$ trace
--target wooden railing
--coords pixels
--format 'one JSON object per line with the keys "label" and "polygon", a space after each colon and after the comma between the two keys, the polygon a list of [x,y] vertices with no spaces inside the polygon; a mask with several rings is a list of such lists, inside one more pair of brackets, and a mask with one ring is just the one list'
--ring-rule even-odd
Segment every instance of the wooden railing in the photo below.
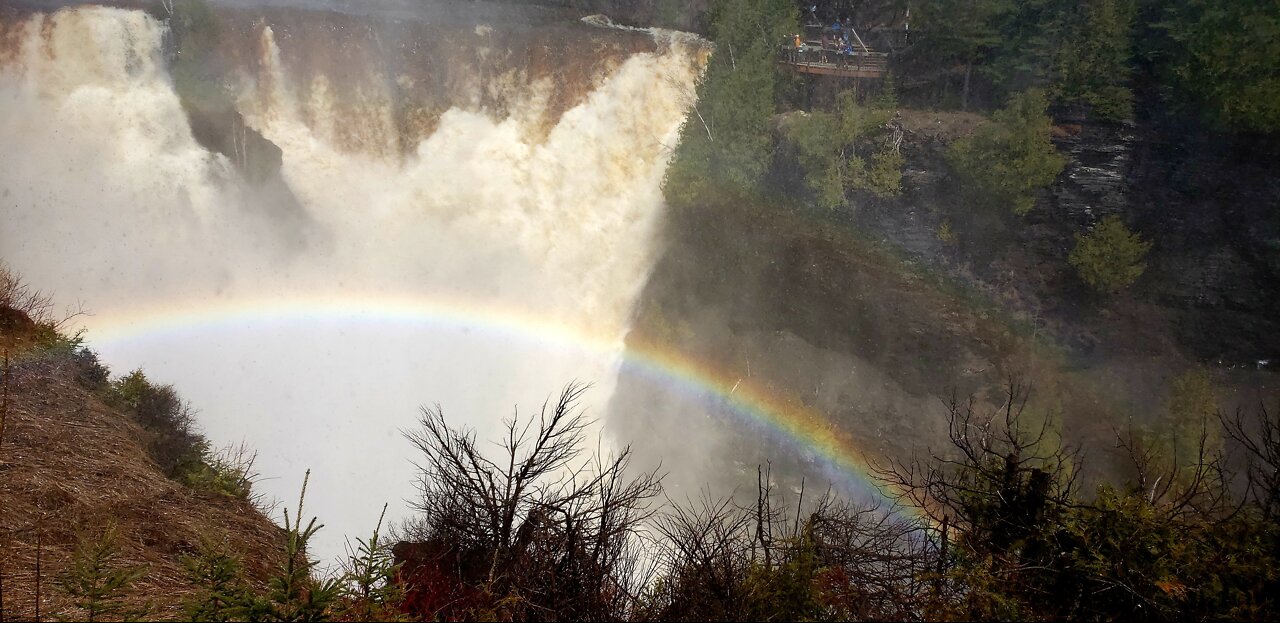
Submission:
{"label": "wooden railing", "polygon": [[819,42],[804,42],[799,48],[793,45],[783,46],[780,55],[780,63],[798,72],[803,73],[853,78],[881,78],[888,71],[888,54],[875,52],[864,46],[857,50],[850,47],[839,49],[828,47],[824,48]]}

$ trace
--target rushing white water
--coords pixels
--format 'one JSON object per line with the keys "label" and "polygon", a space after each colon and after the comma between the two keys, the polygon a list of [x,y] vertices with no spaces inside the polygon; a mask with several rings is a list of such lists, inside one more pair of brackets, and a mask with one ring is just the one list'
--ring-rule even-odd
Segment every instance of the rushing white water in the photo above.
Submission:
{"label": "rushing white water", "polygon": [[[153,379],[173,383],[199,410],[209,436],[220,443],[244,441],[259,449],[264,491],[285,500],[295,495],[304,469],[314,469],[308,507],[328,525],[318,551],[331,556],[341,550],[342,537],[368,531],[384,500],[398,510],[412,493],[410,451],[398,431],[413,426],[418,404],[441,403],[452,422],[474,426],[486,437],[517,402],[530,411],[572,378],[597,382],[588,407],[605,405],[632,305],[653,263],[655,230],[662,207],[660,183],[698,72],[697,52],[675,40],[626,60],[546,132],[532,127],[547,99],[537,87],[510,99],[526,103],[503,119],[460,107],[442,114],[435,132],[406,154],[391,146],[390,95],[371,93],[367,148],[354,151],[335,138],[350,120],[332,112],[322,82],[297,93],[268,26],[261,33],[264,71],[244,74],[237,101],[249,124],[283,149],[283,175],[306,212],[299,224],[283,225],[224,157],[204,150],[194,139],[160,55],[164,26],[140,12],[81,7],[4,26],[19,43],[0,67],[0,259],[64,303],[81,302],[90,310],[88,338],[118,373],[142,365]],[[284,301],[338,301],[367,315],[282,318],[248,313],[215,322],[151,326],[174,309],[240,309]],[[388,318],[377,311],[382,298],[413,299],[451,311],[452,322]],[[584,339],[560,339],[492,326],[494,318],[517,318],[516,327],[560,327]],[[464,310],[492,310],[485,321],[468,322]]]}

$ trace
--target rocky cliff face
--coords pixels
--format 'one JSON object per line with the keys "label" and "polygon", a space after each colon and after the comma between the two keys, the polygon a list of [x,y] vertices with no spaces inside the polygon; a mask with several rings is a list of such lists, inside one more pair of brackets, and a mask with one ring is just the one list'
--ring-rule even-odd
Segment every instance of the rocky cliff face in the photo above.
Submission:
{"label": "rocky cliff face", "polygon": [[[941,442],[939,402],[955,393],[999,403],[997,388],[1014,375],[1035,386],[1034,414],[1057,417],[1066,438],[1100,449],[1090,461],[1093,475],[1108,470],[1111,428],[1126,418],[1148,423],[1165,409],[1171,380],[1196,365],[1211,369],[1223,408],[1248,407],[1277,387],[1274,363],[1280,353],[1280,319],[1276,315],[1277,180],[1268,163],[1276,161],[1257,146],[1230,145],[1141,126],[1061,123],[1054,139],[1069,164],[1028,215],[994,224],[971,219],[948,175],[944,154],[948,143],[983,121],[975,115],[903,111],[904,194],[888,201],[857,197],[844,211],[828,212],[802,206],[725,210],[675,216],[669,252],[657,268],[643,303],[635,339],[662,340],[804,403],[859,439],[870,456],[901,456]],[[1078,235],[1109,215],[1117,215],[1154,244],[1147,272],[1131,290],[1116,297],[1100,297],[1081,283],[1067,259]],[[726,418],[705,438],[727,440],[696,459],[702,465],[726,456],[745,464],[788,455],[765,445],[746,459],[742,449],[759,443]],[[658,454],[698,428],[683,420],[645,419],[653,448],[637,442],[637,452]],[[659,395],[662,390],[625,377],[620,394]],[[661,410],[682,413],[703,407],[664,403]],[[784,468],[804,473],[803,459]]]}
{"label": "rocky cliff face", "polygon": [[[956,231],[968,244],[949,244],[937,235],[943,223],[962,223],[966,207],[956,202],[942,156],[950,137],[933,129],[937,119],[915,117],[907,134],[904,196],[892,201],[870,201],[851,212],[857,227],[897,248],[908,257],[961,280],[1025,314],[1044,317],[1066,347],[1081,357],[1106,356],[1102,351],[1147,348],[1125,338],[1110,346],[1102,343],[1117,335],[1097,316],[1122,309],[1143,309],[1140,333],[1147,342],[1171,338],[1178,350],[1215,365],[1254,365],[1280,356],[1280,322],[1273,312],[1280,287],[1276,248],[1280,237],[1280,185],[1269,163],[1275,158],[1257,145],[1224,143],[1225,137],[1177,136],[1162,128],[1065,122],[1056,128],[1055,144],[1068,159],[1067,167],[1026,217],[1007,222],[998,233]],[[1120,217],[1154,245],[1146,273],[1130,292],[1108,300],[1084,289],[1066,259],[1078,236],[1111,214]]]}

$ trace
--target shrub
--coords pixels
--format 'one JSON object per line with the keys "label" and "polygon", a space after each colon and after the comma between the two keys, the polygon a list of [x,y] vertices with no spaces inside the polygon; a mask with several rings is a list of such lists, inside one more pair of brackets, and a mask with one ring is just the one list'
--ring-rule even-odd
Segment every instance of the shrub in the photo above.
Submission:
{"label": "shrub", "polygon": [[946,159],[959,181],[966,198],[977,206],[1012,210],[1016,215],[1023,215],[1033,207],[1036,191],[1052,183],[1065,165],[1065,159],[1058,154],[1051,141],[1051,119],[1046,115],[1047,101],[1044,93],[1036,88],[1011,97],[1006,107],[994,113],[991,122],[982,126],[971,136],[957,140],[948,148]]}
{"label": "shrub", "polygon": [[0,310],[8,309],[21,313],[26,321],[17,321],[17,314],[9,315],[0,314],[0,333],[5,333],[13,328],[9,324],[39,324],[51,322],[53,304],[50,296],[32,288],[16,273],[0,262]]}
{"label": "shrub", "polygon": [[132,415],[148,434],[146,445],[149,454],[166,475],[176,478],[199,469],[209,449],[208,441],[194,428],[194,414],[190,406],[183,402],[172,386],[152,384],[140,369],[112,382],[108,399],[110,403]]}
{"label": "shrub", "polygon": [[179,481],[194,489],[228,496],[250,501],[256,504],[261,499],[253,493],[253,486],[259,476],[254,467],[258,455],[242,444],[238,446],[227,446],[215,452],[206,452],[200,460],[189,462],[176,476]]}
{"label": "shrub", "polygon": [[628,474],[629,449],[609,458],[581,456],[590,422],[575,405],[587,387],[573,383],[566,387],[552,407],[528,422],[505,421],[498,457],[488,458],[472,432],[448,427],[439,408],[422,410],[419,430],[405,434],[424,455],[414,507],[423,514],[404,550],[421,552],[407,561],[406,571],[414,581],[406,602],[414,615],[426,617],[532,618],[552,611],[559,618],[576,620],[614,618],[629,609],[638,590],[627,571],[635,569],[637,540],[650,500],[661,491],[654,472]]}
{"label": "shrub", "polygon": [[897,195],[901,190],[901,174],[904,160],[887,125],[897,108],[891,92],[869,105],[858,104],[854,93],[846,92],[841,96],[839,108],[834,112],[815,112],[789,119],[786,136],[796,148],[798,160],[805,172],[805,182],[820,206],[831,209],[843,205],[848,190],[860,190],[884,197]]}
{"label": "shrub", "polygon": [[1152,245],[1128,229],[1118,217],[1112,216],[1105,219],[1086,235],[1077,235],[1077,243],[1069,256],[1069,261],[1084,282],[1100,292],[1112,294],[1129,287],[1142,275],[1146,268],[1144,260]]}

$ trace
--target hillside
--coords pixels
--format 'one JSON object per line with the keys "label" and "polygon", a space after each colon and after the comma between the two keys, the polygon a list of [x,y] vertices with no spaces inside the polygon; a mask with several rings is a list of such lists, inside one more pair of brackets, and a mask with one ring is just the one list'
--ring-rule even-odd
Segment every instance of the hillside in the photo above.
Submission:
{"label": "hillside", "polygon": [[274,557],[262,553],[279,551],[283,532],[247,500],[211,491],[198,491],[167,476],[147,451],[149,433],[134,417],[104,402],[104,394],[88,389],[82,361],[72,351],[48,347],[41,338],[42,329],[21,312],[0,305],[0,343],[12,355],[2,382],[7,398],[0,450],[0,569],[4,587],[3,615],[16,619],[34,619],[37,613],[36,594],[41,595],[38,613],[43,617],[82,617],[58,582],[71,565],[76,543],[83,538],[97,538],[112,524],[118,529],[119,567],[142,566],[146,570],[127,597],[129,609],[145,609],[148,618],[181,618],[183,600],[196,592],[183,567],[182,558],[197,552],[203,539],[223,543],[229,552],[246,553],[246,574],[252,583],[262,584]]}

